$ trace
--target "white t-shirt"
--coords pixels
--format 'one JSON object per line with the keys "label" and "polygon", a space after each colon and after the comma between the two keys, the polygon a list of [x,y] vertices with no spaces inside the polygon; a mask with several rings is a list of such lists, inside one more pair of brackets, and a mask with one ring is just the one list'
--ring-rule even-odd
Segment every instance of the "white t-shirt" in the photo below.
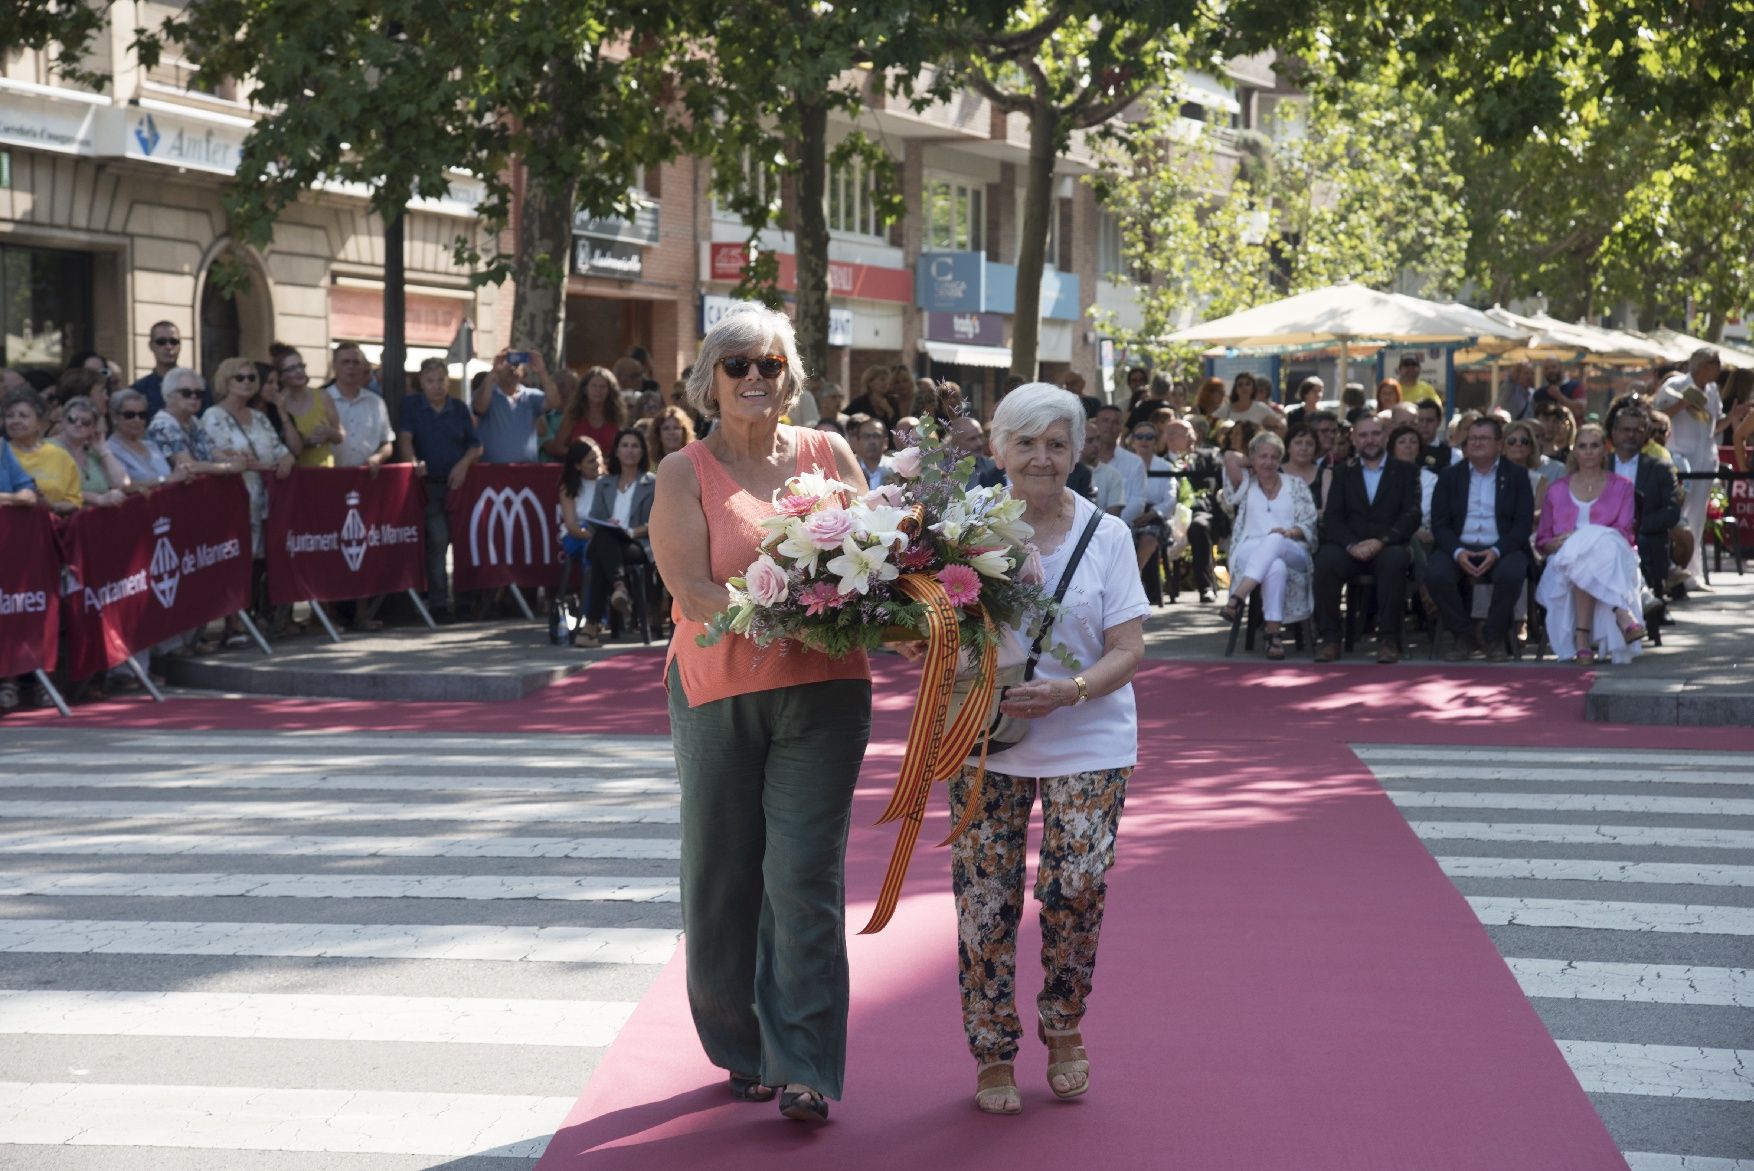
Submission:
{"label": "white t-shirt", "polygon": [[1117,446],[1108,464],[1121,474],[1126,487],[1126,499],[1121,518],[1129,522],[1143,510],[1146,502],[1147,470],[1143,460],[1125,447]]}
{"label": "white t-shirt", "polygon": [[1227,401],[1222,404],[1216,414],[1216,418],[1250,422],[1258,425],[1276,412],[1270,403],[1256,399],[1246,408],[1240,408]]}
{"label": "white t-shirt", "polygon": [[[1048,652],[1056,642],[1065,647],[1085,670],[1103,657],[1104,631],[1149,613],[1128,525],[1115,517],[1104,515],[1072,578],[1059,616],[1050,630],[1035,672],[1037,679],[1067,679],[1080,672],[1067,669]],[[1030,723],[1028,734],[1013,748],[988,758],[989,768],[1009,775],[1038,778],[1137,765],[1137,715],[1133,689],[1131,684],[1077,706],[1059,708]],[[1079,497],[1067,537],[1044,560],[1044,588],[1050,596],[1057,588],[1067,562],[1096,506]],[[999,666],[1017,666],[1027,660],[1031,641],[1024,630],[1008,629],[999,651]]]}
{"label": "white t-shirt", "polygon": [[1091,468],[1093,489],[1095,490],[1097,507],[1104,512],[1124,508],[1126,504],[1126,484],[1123,476],[1113,465],[1099,461]]}
{"label": "white t-shirt", "polygon": [[624,488],[617,485],[610,517],[624,529],[630,526],[632,508],[635,491],[640,484],[637,478],[633,483]]}

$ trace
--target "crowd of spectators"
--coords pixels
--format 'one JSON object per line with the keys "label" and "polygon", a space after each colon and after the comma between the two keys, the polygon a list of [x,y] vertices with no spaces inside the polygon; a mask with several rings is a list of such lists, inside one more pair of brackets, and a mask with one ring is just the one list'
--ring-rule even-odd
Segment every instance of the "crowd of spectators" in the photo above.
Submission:
{"label": "crowd of spectators", "polygon": [[[1125,402],[1104,403],[1073,373],[1062,384],[1084,400],[1091,424],[1068,484],[1133,529],[1137,563],[1152,596],[1181,581],[1207,604],[1228,584],[1228,618],[1259,591],[1269,658],[1283,658],[1282,625],[1312,618],[1319,662],[1339,658],[1347,588],[1373,587],[1377,660],[1392,663],[1404,653],[1407,611],[1433,629],[1447,658],[1502,658],[1526,632],[1532,600],[1566,626],[1547,637],[1572,658],[1597,653],[1620,662],[1634,652],[1650,607],[1699,585],[1708,482],[1677,480],[1677,473],[1715,469],[1718,443],[1732,444],[1744,469],[1754,440],[1754,371],[1724,373],[1715,352],[1704,351],[1616,397],[1597,426],[1582,387],[1557,369],[1513,368],[1491,409],[1445,420],[1443,400],[1411,356],[1367,398],[1356,383],[1342,389],[1336,408],[1320,378],[1306,378],[1275,403],[1274,388],[1251,374],[1175,384],[1140,367],[1127,371]],[[266,480],[298,467],[378,467],[391,460],[415,465],[427,486],[428,607],[441,622],[459,613],[446,576],[450,537],[445,502],[475,464],[552,462],[562,489],[561,540],[583,600],[585,644],[601,641],[610,614],[628,612],[630,566],[650,563],[648,520],[655,466],[705,433],[682,391],[689,372],[663,392],[638,346],[611,364],[551,375],[539,353],[503,351],[457,395],[443,360],[427,359],[401,401],[394,425],[361,348],[344,342],[330,354],[327,381],[312,376],[300,351],[276,343],[263,361],[229,357],[207,379],[181,361],[181,331],[162,321],[149,331],[154,367],[129,387],[102,355],[83,355],[62,373],[0,371],[6,442],[0,444],[0,506],[41,505],[63,515],[200,475],[241,475],[249,494],[259,586]],[[967,403],[956,383],[922,377],[903,364],[864,369],[853,398],[836,383],[812,379],[791,421],[844,435],[873,487],[893,477],[893,458],[930,415],[975,465],[974,483],[1001,483],[982,424],[996,402]],[[1568,540],[1580,527],[1619,530],[1638,570],[1635,585],[1608,562],[1610,542]],[[376,626],[375,598],[342,610],[356,626]],[[291,621],[258,599],[254,609],[278,632]],[[245,636],[229,622],[216,641],[239,645]],[[1624,478],[1630,492],[1600,486],[1601,475]],[[652,582],[654,614],[665,614],[661,583]],[[1561,570],[1537,588],[1544,562]]]}

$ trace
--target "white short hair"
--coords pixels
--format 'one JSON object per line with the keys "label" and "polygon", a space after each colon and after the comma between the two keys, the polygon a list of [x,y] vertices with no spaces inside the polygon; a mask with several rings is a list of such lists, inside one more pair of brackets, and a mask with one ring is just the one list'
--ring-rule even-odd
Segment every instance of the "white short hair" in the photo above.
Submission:
{"label": "white short hair", "polygon": [[718,413],[714,389],[714,377],[720,360],[754,350],[778,353],[787,359],[787,368],[782,374],[777,387],[783,400],[783,413],[789,414],[803,388],[805,382],[791,321],[784,314],[759,306],[738,306],[718,320],[703,340],[685,386],[685,396],[690,406],[703,417],[714,418]]}
{"label": "white short hair", "polygon": [[203,379],[194,369],[185,367],[174,367],[163,376],[161,382],[161,393],[166,396],[185,388],[203,389]]}
{"label": "white short hair", "polygon": [[1032,438],[1041,436],[1056,422],[1066,422],[1073,453],[1082,450],[1087,419],[1083,403],[1077,396],[1062,388],[1046,382],[1033,382],[1014,388],[1000,402],[991,421],[991,439],[995,451],[1002,450],[1014,436]]}
{"label": "white short hair", "polygon": [[1720,355],[1717,349],[1710,347],[1701,347],[1693,352],[1688,358],[1688,370],[1690,374],[1698,371],[1708,365],[1720,361]]}

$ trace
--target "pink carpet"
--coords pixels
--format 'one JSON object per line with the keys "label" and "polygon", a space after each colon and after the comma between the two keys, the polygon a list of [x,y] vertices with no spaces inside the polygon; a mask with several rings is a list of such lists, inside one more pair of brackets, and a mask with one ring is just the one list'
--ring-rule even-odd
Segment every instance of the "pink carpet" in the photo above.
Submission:
{"label": "pink carpet", "polygon": [[[1496,726],[1490,740],[1539,743],[1561,710],[1579,710],[1580,677],[1566,672],[1448,672],[1444,679],[1362,669],[1325,673],[1228,666],[1151,664],[1140,675],[1144,763],[1131,785],[1086,1037],[1094,1059],[1093,1090],[1082,1102],[1058,1103],[1045,1088],[1043,1048],[1027,1039],[1019,1062],[1026,1106],[1020,1118],[985,1118],[970,1105],[974,1069],[961,1040],[954,969],[954,932],[945,852],[922,847],[894,922],[878,937],[852,937],[853,998],[847,1094],[829,1126],[812,1130],[778,1121],[773,1106],[733,1103],[701,1053],[688,1018],[680,955],[667,967],[599,1067],[540,1165],[541,1170],[707,1166],[715,1168],[1182,1167],[1207,1171],[1448,1171],[1594,1171],[1625,1166],[1582,1091],[1468,907],[1343,740],[1469,740],[1495,719],[1519,722],[1512,736]],[[871,826],[891,782],[906,698],[900,673],[883,664],[878,743],[862,777],[849,860],[850,922],[863,925],[892,837]],[[1026,916],[1019,987],[1033,994],[1038,934]],[[923,837],[936,842],[948,827],[938,810]]]}

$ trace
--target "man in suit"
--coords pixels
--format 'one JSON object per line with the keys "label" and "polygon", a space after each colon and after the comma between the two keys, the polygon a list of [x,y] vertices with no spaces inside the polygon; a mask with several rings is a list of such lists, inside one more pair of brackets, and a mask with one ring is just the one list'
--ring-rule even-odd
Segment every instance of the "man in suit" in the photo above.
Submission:
{"label": "man in suit", "polygon": [[1509,658],[1506,640],[1515,601],[1528,579],[1534,507],[1533,493],[1526,469],[1501,459],[1503,423],[1490,415],[1470,425],[1465,441],[1465,459],[1439,473],[1430,512],[1434,546],[1427,564],[1426,584],[1450,638],[1445,661],[1461,661],[1467,657],[1470,619],[1463,588],[1468,582],[1482,588],[1490,582],[1491,600],[1480,638],[1489,661],[1502,662]]}
{"label": "man in suit", "polygon": [[1641,404],[1627,400],[1610,412],[1610,441],[1615,449],[1607,469],[1634,482],[1637,504],[1638,542],[1641,577],[1660,598],[1671,560],[1669,531],[1681,522],[1681,505],[1673,470],[1664,460],[1642,453],[1649,436],[1649,415]]}
{"label": "man in suit", "polygon": [[1421,400],[1416,407],[1415,425],[1420,433],[1422,441],[1421,466],[1436,473],[1450,466],[1454,460],[1454,451],[1441,434],[1444,415],[1443,404],[1434,400]]}
{"label": "man in suit", "polygon": [[1196,430],[1186,419],[1176,419],[1167,424],[1167,461],[1176,475],[1187,479],[1194,493],[1188,537],[1192,554],[1194,577],[1200,603],[1209,604],[1215,600],[1215,543],[1227,530],[1228,517],[1216,503],[1223,481],[1223,464],[1216,450],[1199,444]]}
{"label": "man in suit", "polygon": [[1356,459],[1335,469],[1324,510],[1320,545],[1314,563],[1315,606],[1320,642],[1315,661],[1334,662],[1340,655],[1341,597],[1344,585],[1357,575],[1372,574],[1377,582],[1378,636],[1377,662],[1390,664],[1400,659],[1411,539],[1421,523],[1421,495],[1418,468],[1387,457],[1385,446],[1385,422],[1373,415],[1366,415],[1353,428]]}

